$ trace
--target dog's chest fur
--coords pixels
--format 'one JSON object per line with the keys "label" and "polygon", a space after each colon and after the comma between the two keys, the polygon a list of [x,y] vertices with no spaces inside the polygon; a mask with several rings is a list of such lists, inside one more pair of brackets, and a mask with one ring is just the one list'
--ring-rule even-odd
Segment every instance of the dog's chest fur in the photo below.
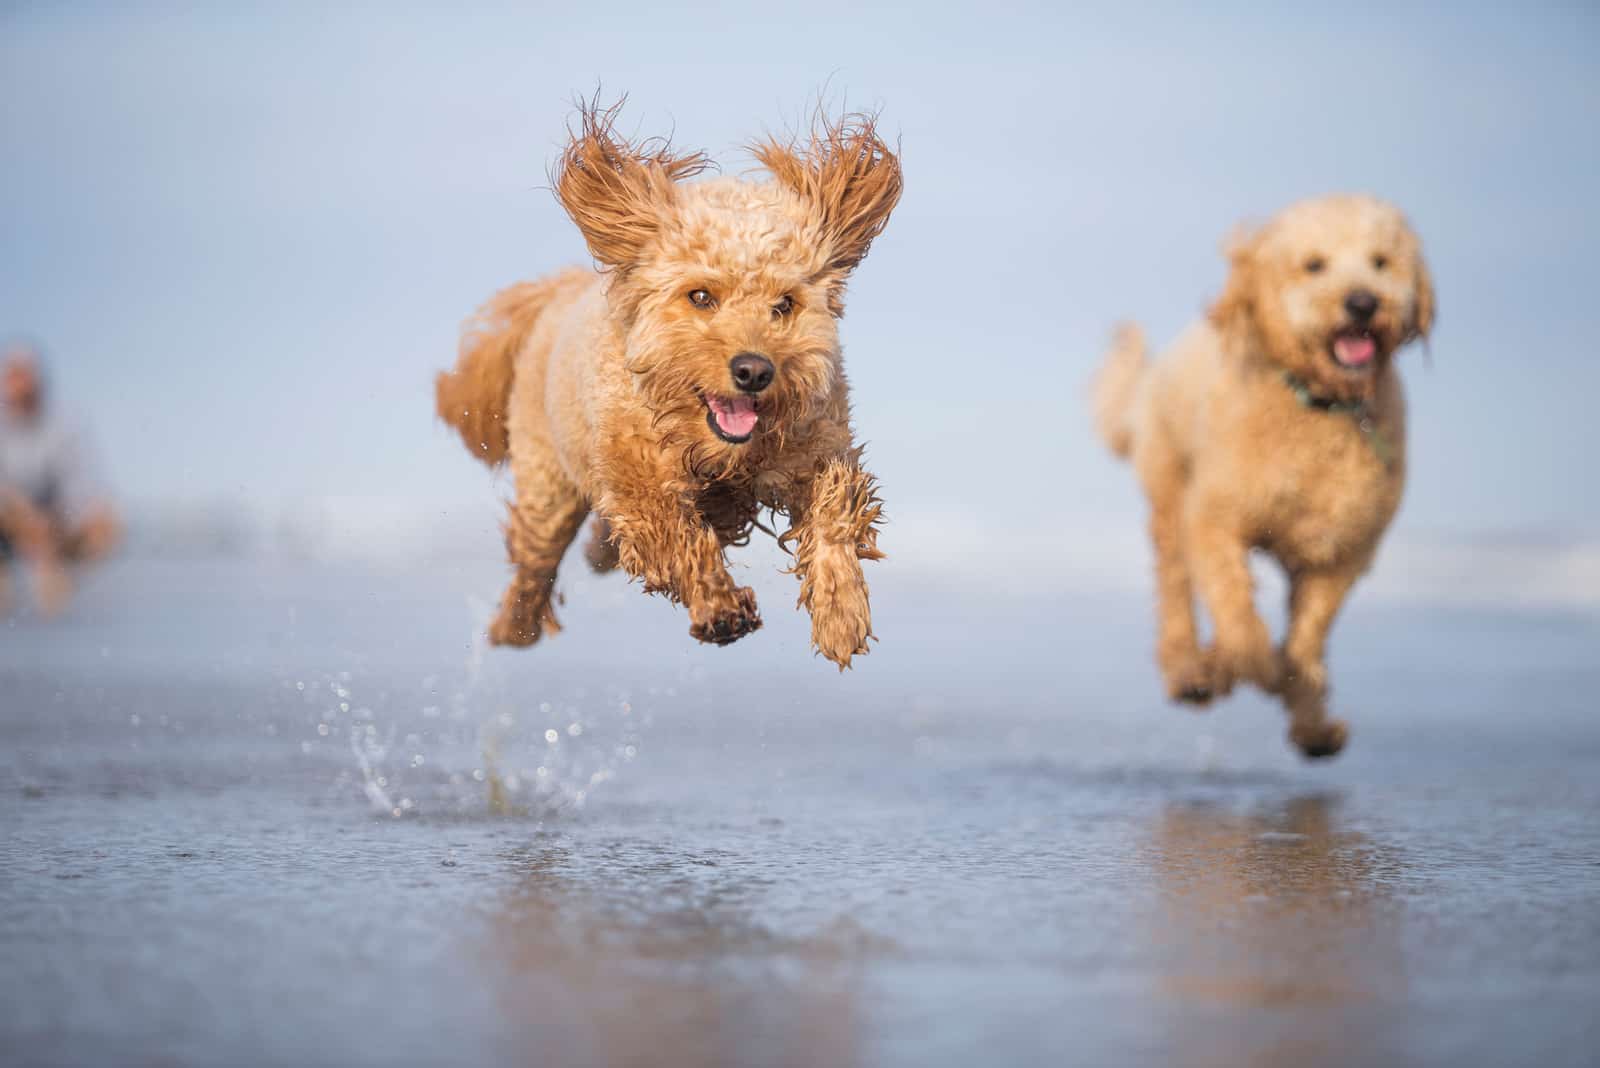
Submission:
{"label": "dog's chest fur", "polygon": [[1396,378],[1386,380],[1366,431],[1355,412],[1322,410],[1302,404],[1286,385],[1267,379],[1254,383],[1230,413],[1239,431],[1224,437],[1250,453],[1234,470],[1251,472],[1251,478],[1238,488],[1248,537],[1255,546],[1271,552],[1289,567],[1324,567],[1363,561],[1370,556],[1399,506],[1404,480],[1404,405]]}

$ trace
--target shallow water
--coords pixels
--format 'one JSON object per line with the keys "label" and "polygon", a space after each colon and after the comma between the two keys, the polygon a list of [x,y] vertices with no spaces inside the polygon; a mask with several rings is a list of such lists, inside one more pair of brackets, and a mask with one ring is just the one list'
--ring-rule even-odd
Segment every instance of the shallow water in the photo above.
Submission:
{"label": "shallow water", "polygon": [[882,645],[851,674],[808,658],[788,579],[758,574],[768,628],[726,651],[693,646],[681,615],[614,579],[573,581],[562,636],[530,652],[485,651],[470,638],[495,591],[495,566],[445,566],[421,575],[291,563],[121,563],[94,578],[71,617],[52,625],[20,620],[0,631],[0,1042],[16,1063],[1084,1064],[1593,1064],[1600,1033],[1600,730],[1594,714],[1600,623],[1582,616],[1475,613],[1356,601],[1334,635],[1338,703],[1355,726],[1351,748],[1332,765],[1304,765],[1287,750],[1277,713],[1250,696],[1198,717],[1159,700],[1143,598],[974,597],[879,568],[874,600]]}

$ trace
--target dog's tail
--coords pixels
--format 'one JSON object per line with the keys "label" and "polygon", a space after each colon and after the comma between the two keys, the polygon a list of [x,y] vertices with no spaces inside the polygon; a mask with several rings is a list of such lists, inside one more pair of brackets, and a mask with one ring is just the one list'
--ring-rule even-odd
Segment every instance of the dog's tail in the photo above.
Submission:
{"label": "dog's tail", "polygon": [[1092,389],[1092,407],[1096,431],[1114,455],[1125,458],[1130,455],[1134,442],[1133,414],[1135,401],[1141,380],[1147,367],[1147,347],[1144,333],[1136,324],[1124,323],[1117,328],[1109,351],[1094,381]]}
{"label": "dog's tail", "polygon": [[559,291],[575,281],[569,271],[535,282],[516,283],[494,295],[464,326],[456,367],[435,377],[437,416],[456,429],[470,453],[492,467],[505,461],[510,444],[506,418],[517,355],[543,310]]}

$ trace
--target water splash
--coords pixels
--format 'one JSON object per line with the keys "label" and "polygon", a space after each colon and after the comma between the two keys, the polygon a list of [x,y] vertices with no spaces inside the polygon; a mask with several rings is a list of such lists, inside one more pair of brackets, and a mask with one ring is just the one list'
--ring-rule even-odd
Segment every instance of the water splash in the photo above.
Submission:
{"label": "water splash", "polygon": [[434,673],[422,677],[418,700],[401,689],[365,681],[349,670],[284,684],[305,706],[305,734],[298,744],[303,754],[328,759],[328,742],[346,737],[354,768],[342,760],[337,782],[358,789],[374,813],[392,818],[447,815],[454,817],[539,818],[583,807],[596,789],[611,781],[640,754],[650,711],[636,711],[631,693],[619,685],[544,686],[530,695],[526,682],[512,676],[527,660],[489,657],[484,625],[492,606],[473,601],[474,625],[460,675],[454,683]]}

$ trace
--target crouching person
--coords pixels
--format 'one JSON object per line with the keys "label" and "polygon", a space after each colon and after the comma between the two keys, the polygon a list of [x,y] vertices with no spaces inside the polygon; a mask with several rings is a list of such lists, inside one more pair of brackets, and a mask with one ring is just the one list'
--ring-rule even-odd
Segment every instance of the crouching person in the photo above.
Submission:
{"label": "crouching person", "polygon": [[121,524],[98,478],[87,441],[70,424],[58,417],[48,399],[40,353],[28,343],[10,343],[0,354],[0,616],[9,614],[12,567],[26,568],[31,574],[31,588],[40,613],[51,617],[65,609],[72,591],[71,567],[107,556],[119,539]]}

